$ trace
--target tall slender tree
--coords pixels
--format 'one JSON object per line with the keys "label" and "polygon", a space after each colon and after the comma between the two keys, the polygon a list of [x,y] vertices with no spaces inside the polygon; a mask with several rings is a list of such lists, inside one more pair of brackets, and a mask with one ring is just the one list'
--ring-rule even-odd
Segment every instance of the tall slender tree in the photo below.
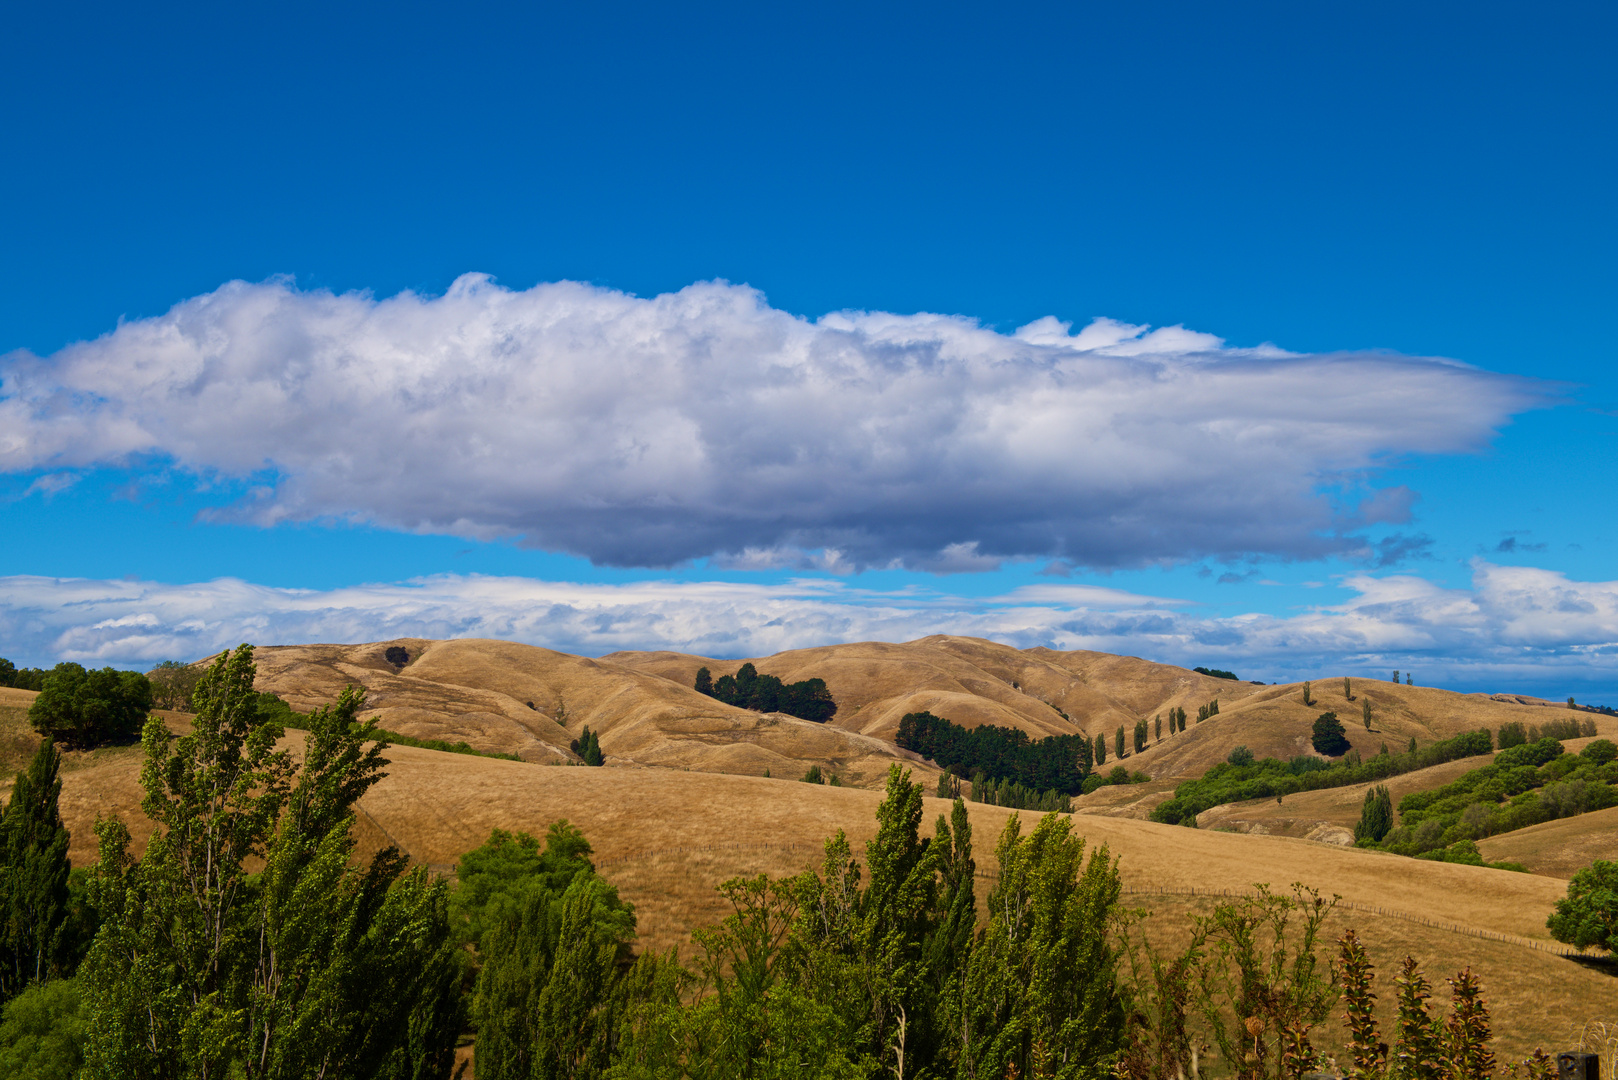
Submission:
{"label": "tall slender tree", "polygon": [[15,778],[11,798],[0,821],[0,935],[0,1003],[11,1000],[27,986],[62,973],[69,912],[69,835],[59,812],[61,758],[51,739],[46,737],[25,770]]}

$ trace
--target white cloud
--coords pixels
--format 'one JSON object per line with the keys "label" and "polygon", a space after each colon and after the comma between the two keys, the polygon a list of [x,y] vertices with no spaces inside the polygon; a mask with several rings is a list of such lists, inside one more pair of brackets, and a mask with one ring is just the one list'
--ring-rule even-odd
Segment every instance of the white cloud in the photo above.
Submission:
{"label": "white cloud", "polygon": [[1475,562],[1471,587],[1451,590],[1409,575],[1350,578],[1353,599],[1286,617],[1257,614],[1211,618],[1181,601],[1083,585],[1032,585],[986,600],[911,589],[882,593],[824,577],[776,585],[658,581],[621,585],[580,584],[481,576],[446,576],[322,591],[271,588],[229,579],[193,584],[16,577],[0,578],[0,653],[25,662],[76,661],[138,665],[168,658],[196,658],[237,643],[354,642],[401,637],[496,637],[591,655],[626,649],[675,649],[719,656],[765,655],[790,648],[863,640],[905,641],[937,633],[980,636],[1014,645],[1107,651],[1184,664],[1215,664],[1254,678],[1286,681],[1325,674],[1381,674],[1392,668],[1415,671],[1424,684],[1564,694],[1579,686],[1618,686],[1618,582],[1577,582],[1555,572]]}
{"label": "white cloud", "polygon": [[1370,550],[1346,529],[1407,517],[1411,493],[1373,494],[1359,515],[1335,505],[1329,491],[1361,490],[1376,468],[1405,454],[1475,451],[1514,413],[1540,402],[1533,385],[1450,363],[1381,354],[1307,355],[1229,347],[1210,334],[1097,320],[1078,332],[1050,317],[1003,336],[962,317],[841,311],[812,322],[772,308],[751,288],[708,282],[648,300],[572,282],[513,291],[468,274],[440,298],[299,291],[286,282],[234,283],[45,358],[17,352],[0,360],[0,470],[22,474],[151,461],[174,464],[203,482],[234,479],[250,492],[229,512],[260,523],[331,518],[479,538],[510,537],[610,564],[659,566],[716,554],[738,564],[834,557],[840,565],[977,570],[1014,557],[1053,557],[1100,568],[1211,556],[1311,557]]}

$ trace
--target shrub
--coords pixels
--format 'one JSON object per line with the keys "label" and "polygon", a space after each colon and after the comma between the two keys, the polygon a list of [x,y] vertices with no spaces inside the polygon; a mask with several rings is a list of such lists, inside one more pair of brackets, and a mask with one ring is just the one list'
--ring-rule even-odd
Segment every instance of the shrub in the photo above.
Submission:
{"label": "shrub", "polygon": [[1230,752],[1226,759],[1229,764],[1239,767],[1251,766],[1255,760],[1252,752],[1243,744],[1235,748]]}
{"label": "shrub", "polygon": [[396,668],[400,668],[409,662],[410,657],[408,651],[400,646],[390,646],[385,652],[385,661]]}
{"label": "shrub", "polygon": [[1588,745],[1580,752],[1580,756],[1598,765],[1603,765],[1618,758],[1618,745],[1611,740],[1605,739],[1598,739]]}
{"label": "shrub", "polygon": [[1350,744],[1346,738],[1344,728],[1334,712],[1327,712],[1320,715],[1314,723],[1311,742],[1314,748],[1319,753],[1332,757],[1340,756],[1350,749]]}
{"label": "shrub", "polygon": [[74,662],[57,665],[46,678],[44,687],[30,708],[28,717],[35,730],[62,743],[85,746],[138,737],[152,706],[152,687],[146,676],[137,672],[118,671],[110,667],[89,671]]}
{"label": "shrub", "polygon": [[1598,860],[1576,874],[1569,884],[1566,897],[1558,902],[1554,913],[1547,922],[1547,927],[1557,940],[1581,948],[1600,947],[1610,952],[1618,952],[1618,862]]}

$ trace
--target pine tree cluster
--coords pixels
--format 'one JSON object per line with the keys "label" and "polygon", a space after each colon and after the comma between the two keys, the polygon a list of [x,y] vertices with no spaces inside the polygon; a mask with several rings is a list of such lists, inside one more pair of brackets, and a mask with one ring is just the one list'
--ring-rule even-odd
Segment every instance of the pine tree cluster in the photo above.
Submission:
{"label": "pine tree cluster", "polygon": [[603,766],[607,757],[602,753],[599,743],[598,735],[586,725],[582,728],[581,735],[570,742],[570,751],[580,757],[584,765],[594,767]]}
{"label": "pine tree cluster", "polygon": [[742,665],[735,676],[725,675],[714,681],[708,668],[702,667],[697,672],[694,687],[698,692],[730,705],[762,712],[778,712],[819,723],[825,723],[834,717],[837,707],[823,679],[813,678],[785,685],[777,676],[758,673],[751,662]]}
{"label": "pine tree cluster", "polygon": [[900,748],[910,750],[959,775],[981,774],[996,781],[1009,780],[1036,791],[1054,790],[1067,795],[1078,794],[1092,766],[1091,743],[1082,735],[1055,735],[1035,740],[1021,730],[991,725],[967,729],[928,712],[908,714],[901,718],[895,741]]}

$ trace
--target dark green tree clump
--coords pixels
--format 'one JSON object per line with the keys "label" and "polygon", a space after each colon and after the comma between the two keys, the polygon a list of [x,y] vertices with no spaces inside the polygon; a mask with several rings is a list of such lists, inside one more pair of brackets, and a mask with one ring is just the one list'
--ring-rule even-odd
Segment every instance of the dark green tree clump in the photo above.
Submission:
{"label": "dark green tree clump", "polygon": [[1392,829],[1394,824],[1393,808],[1390,793],[1386,785],[1376,785],[1367,791],[1360,820],[1354,831],[1355,842],[1369,841],[1374,843],[1382,841]]}
{"label": "dark green tree clump", "polygon": [[570,750],[581,758],[584,765],[594,767],[598,767],[604,765],[606,758],[600,748],[598,736],[586,724],[583,728],[579,737],[572,740],[570,744]]}
{"label": "dark green tree clump", "polygon": [[85,747],[116,741],[132,740],[139,735],[153,705],[152,686],[144,674],[107,667],[89,671],[77,663],[65,662],[57,665],[46,677],[43,688],[29,709],[28,718],[36,731],[62,744]]}
{"label": "dark green tree clump", "polygon": [[0,687],[5,687],[35,691],[42,691],[45,678],[48,673],[38,668],[27,668],[19,669],[8,659],[0,658]]}
{"label": "dark green tree clump", "polygon": [[1344,727],[1334,712],[1326,712],[1319,716],[1313,726],[1311,741],[1313,747],[1317,752],[1330,757],[1339,757],[1352,748],[1347,738]]}
{"label": "dark green tree clump", "polygon": [[1576,873],[1569,885],[1566,897],[1558,902],[1546,925],[1557,940],[1581,948],[1599,947],[1611,952],[1618,952],[1618,861],[1598,861]]}
{"label": "dark green tree clump", "polygon": [[1239,681],[1238,676],[1228,670],[1212,669],[1198,666],[1191,670],[1207,676],[1212,677],[1235,681]]}
{"label": "dark green tree clump", "polygon": [[[902,716],[896,738],[898,747],[916,752],[958,775],[979,775],[998,781],[1013,781],[1028,789],[1039,791],[1053,790],[1066,795],[1078,794],[1092,766],[1092,744],[1082,735],[1057,735],[1035,740],[1021,730],[990,725],[967,729],[926,711]],[[1104,759],[1105,743],[1097,735],[1097,745]]]}
{"label": "dark green tree clump", "polygon": [[714,681],[707,667],[699,668],[694,686],[697,691],[727,704],[760,712],[778,712],[819,723],[827,722],[835,715],[837,707],[823,679],[813,678],[785,685],[777,676],[758,673],[751,662],[744,664],[734,677],[726,675]]}
{"label": "dark green tree clump", "polygon": [[970,793],[973,802],[1005,807],[1038,811],[1070,813],[1072,809],[1071,797],[1053,789],[1042,791],[1026,788],[1014,781],[1008,780],[999,781],[983,778],[972,782]]}

